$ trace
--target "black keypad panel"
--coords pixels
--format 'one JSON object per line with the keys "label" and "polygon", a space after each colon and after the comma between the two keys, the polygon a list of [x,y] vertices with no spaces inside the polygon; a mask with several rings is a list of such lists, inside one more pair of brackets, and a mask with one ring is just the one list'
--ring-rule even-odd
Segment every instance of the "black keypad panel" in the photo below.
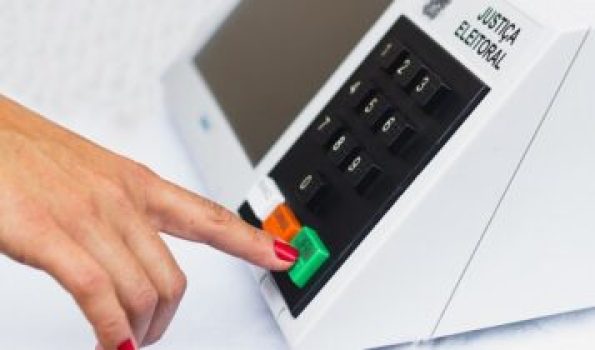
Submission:
{"label": "black keypad panel", "polygon": [[[407,18],[402,16],[321,112],[319,116],[273,169],[270,175],[278,184],[289,205],[303,224],[315,229],[330,252],[330,258],[304,288],[295,287],[285,272],[272,274],[293,316],[297,318],[360,243],[464,122],[489,91],[488,87]],[[250,220],[250,213],[243,210],[246,217]]]}

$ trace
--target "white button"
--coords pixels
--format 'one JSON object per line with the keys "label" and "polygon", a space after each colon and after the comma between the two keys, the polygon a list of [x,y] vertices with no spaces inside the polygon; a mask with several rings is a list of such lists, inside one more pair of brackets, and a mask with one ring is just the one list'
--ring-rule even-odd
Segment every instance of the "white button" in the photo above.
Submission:
{"label": "white button", "polygon": [[266,177],[261,179],[252,187],[247,196],[247,200],[255,215],[262,221],[266,220],[280,204],[284,204],[285,199],[274,180],[268,177]]}

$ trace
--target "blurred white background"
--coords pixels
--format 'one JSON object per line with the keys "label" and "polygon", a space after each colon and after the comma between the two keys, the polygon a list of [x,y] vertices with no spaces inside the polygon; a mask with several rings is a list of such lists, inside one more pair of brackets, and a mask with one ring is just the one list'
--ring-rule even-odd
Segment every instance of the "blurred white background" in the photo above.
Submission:
{"label": "blurred white background", "polygon": [[[200,28],[216,0],[76,0],[0,0],[0,91],[56,121],[111,149],[147,164],[163,176],[197,191],[201,191],[200,182],[167,119],[161,97],[159,78],[164,70]],[[172,327],[155,349],[280,349],[285,347],[280,334],[258,294],[243,264],[207,248],[167,239],[189,278],[188,292]],[[91,349],[94,345],[91,331],[68,295],[54,282],[43,274],[15,264],[0,255],[0,349],[22,350],[43,349]],[[424,349],[590,349],[595,348],[595,313],[590,311],[476,333],[419,346]]]}

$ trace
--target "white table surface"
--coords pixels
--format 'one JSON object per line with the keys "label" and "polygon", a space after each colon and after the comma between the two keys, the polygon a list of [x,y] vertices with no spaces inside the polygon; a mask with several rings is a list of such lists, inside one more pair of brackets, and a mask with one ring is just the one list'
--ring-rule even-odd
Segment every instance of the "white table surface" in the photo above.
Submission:
{"label": "white table surface", "polygon": [[[0,92],[16,99],[62,124],[111,149],[147,164],[163,176],[198,192],[202,191],[200,181],[169,123],[162,103],[159,76],[191,36],[200,28],[202,19],[209,14],[208,8],[217,0],[75,0],[0,0]],[[208,248],[170,239],[166,239],[188,277],[189,287],[179,312],[164,339],[150,349],[281,349],[287,348],[243,263]],[[92,333],[69,296],[52,280],[42,273],[16,264],[0,255],[0,349],[22,350],[43,349],[91,349],[94,345]],[[433,343],[400,347],[406,349],[590,349],[595,348],[595,311],[587,311],[444,339]]]}

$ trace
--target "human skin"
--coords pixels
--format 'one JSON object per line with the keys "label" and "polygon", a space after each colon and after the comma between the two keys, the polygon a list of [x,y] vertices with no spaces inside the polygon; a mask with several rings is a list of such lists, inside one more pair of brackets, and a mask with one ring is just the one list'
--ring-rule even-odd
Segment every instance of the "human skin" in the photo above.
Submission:
{"label": "human skin", "polygon": [[203,243],[271,270],[287,270],[297,258],[297,251],[286,244],[249,225],[221,206],[162,179],[146,167],[109,151],[49,121],[9,99],[0,96],[0,252],[19,262],[45,271],[55,279],[71,294],[94,329],[100,348],[107,350],[121,350],[154,343],[160,338],[172,319],[186,288],[186,278],[160,236],[160,231],[187,240]]}

